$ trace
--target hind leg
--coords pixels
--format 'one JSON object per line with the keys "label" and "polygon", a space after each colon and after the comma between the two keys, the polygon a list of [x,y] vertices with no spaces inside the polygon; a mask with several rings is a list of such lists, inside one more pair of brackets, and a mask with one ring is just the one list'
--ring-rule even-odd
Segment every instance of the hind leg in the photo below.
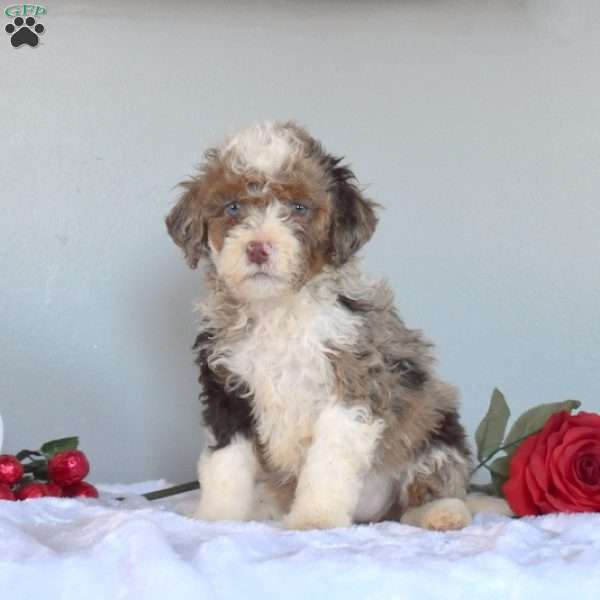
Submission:
{"label": "hind leg", "polygon": [[430,449],[417,460],[416,464],[412,465],[404,482],[400,496],[400,504],[404,509],[399,520],[403,523],[439,531],[459,529],[468,525],[472,519],[472,514],[465,502],[469,470],[469,464],[466,456],[447,446],[438,446]]}
{"label": "hind leg", "polygon": [[471,513],[462,499],[454,498],[441,498],[427,503],[421,506],[410,508],[404,512],[401,518],[401,523],[438,531],[443,531],[461,529],[465,527],[471,523],[472,517]]}

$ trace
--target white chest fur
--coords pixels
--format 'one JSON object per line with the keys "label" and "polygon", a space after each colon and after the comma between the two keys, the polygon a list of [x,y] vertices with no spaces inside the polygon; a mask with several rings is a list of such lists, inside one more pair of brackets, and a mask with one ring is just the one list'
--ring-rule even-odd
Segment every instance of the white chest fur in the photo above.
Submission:
{"label": "white chest fur", "polygon": [[352,346],[356,339],[360,319],[340,306],[333,297],[316,298],[307,291],[298,294],[287,302],[262,307],[254,316],[251,326],[243,338],[237,341],[228,349],[224,362],[228,369],[248,385],[253,395],[253,406],[259,438],[266,448],[271,464],[285,474],[294,475],[298,473],[311,440],[315,421],[324,406],[336,401],[334,374],[330,359],[332,349]]}

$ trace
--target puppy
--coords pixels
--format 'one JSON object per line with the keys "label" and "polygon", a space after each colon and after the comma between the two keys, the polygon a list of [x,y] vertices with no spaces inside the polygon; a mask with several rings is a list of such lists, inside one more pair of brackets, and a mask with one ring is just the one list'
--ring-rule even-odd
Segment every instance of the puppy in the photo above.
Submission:
{"label": "puppy", "polygon": [[331,528],[392,518],[432,529],[457,529],[469,523],[472,515],[464,502],[471,460],[458,414],[456,390],[435,375],[431,344],[416,330],[408,329],[394,308],[392,293],[386,283],[368,281],[362,274],[355,255],[374,233],[377,221],[375,203],[364,197],[351,170],[299,126],[290,122],[265,122],[241,131],[216,148],[208,150],[197,175],[181,184],[185,191],[166,219],[168,231],[192,269],[203,259],[208,296],[198,308],[201,329],[195,343],[209,443],[198,464],[201,499],[195,516],[208,520],[278,519],[291,529]]}

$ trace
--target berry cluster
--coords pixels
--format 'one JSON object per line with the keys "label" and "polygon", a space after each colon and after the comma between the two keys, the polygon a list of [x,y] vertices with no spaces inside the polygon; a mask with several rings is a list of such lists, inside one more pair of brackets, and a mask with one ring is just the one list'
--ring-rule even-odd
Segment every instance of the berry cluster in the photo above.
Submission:
{"label": "berry cluster", "polygon": [[98,492],[94,486],[84,481],[90,468],[86,455],[77,449],[78,438],[65,438],[60,440],[54,440],[43,445],[39,451],[24,450],[15,455],[0,455],[0,500],[23,500],[50,496],[55,497],[98,497]]}

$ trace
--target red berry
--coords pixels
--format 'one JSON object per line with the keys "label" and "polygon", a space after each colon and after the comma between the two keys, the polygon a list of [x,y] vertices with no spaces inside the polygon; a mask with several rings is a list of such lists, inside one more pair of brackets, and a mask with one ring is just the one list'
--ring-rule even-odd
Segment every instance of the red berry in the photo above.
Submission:
{"label": "red berry", "polygon": [[14,455],[0,455],[0,483],[6,484],[10,486],[15,484],[22,478],[24,471],[23,467],[19,460]]}
{"label": "red berry", "polygon": [[84,453],[77,450],[58,452],[48,461],[48,479],[62,486],[69,486],[82,481],[89,472],[89,463]]}
{"label": "red berry", "polygon": [[52,482],[50,482],[46,484],[47,491],[47,495],[51,497],[62,497],[63,495],[63,491],[61,487],[57,484]]}
{"label": "red berry", "polygon": [[15,496],[8,485],[3,483],[0,483],[0,500],[16,500]]}
{"label": "red berry", "polygon": [[69,497],[82,497],[95,498],[99,496],[97,489],[92,485],[84,481],[82,481],[70,486],[64,488],[63,491],[64,496]]}
{"label": "red berry", "polygon": [[20,500],[39,498],[48,496],[48,490],[46,484],[37,482],[29,483],[23,485],[17,489],[15,494],[17,499]]}

